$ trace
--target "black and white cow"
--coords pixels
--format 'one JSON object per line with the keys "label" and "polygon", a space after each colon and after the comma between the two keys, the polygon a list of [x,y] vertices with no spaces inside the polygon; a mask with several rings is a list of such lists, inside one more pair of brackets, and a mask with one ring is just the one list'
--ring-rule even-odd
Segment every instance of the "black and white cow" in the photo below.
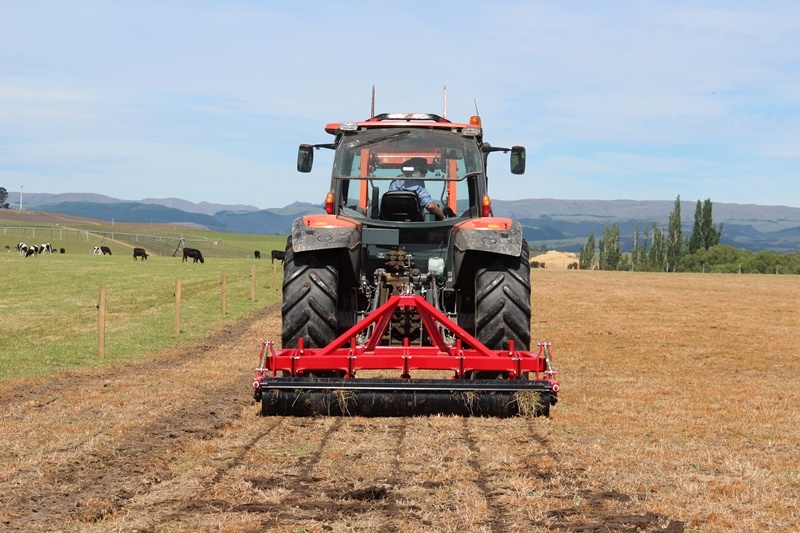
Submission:
{"label": "black and white cow", "polygon": [[282,262],[280,263],[283,264],[285,257],[285,251],[273,250],[271,252],[271,259],[273,264],[276,259],[278,259]]}
{"label": "black and white cow", "polygon": [[195,263],[199,261],[200,263],[204,263],[204,259],[200,250],[192,248],[183,248],[183,257],[182,262],[188,262],[188,258],[192,258]]}
{"label": "black and white cow", "polygon": [[37,253],[37,247],[35,246],[32,246],[28,247],[25,253],[25,257],[35,257]]}
{"label": "black and white cow", "polygon": [[144,248],[137,247],[133,249],[133,257],[135,261],[139,257],[140,257],[144,260],[148,259],[149,254],[147,254]]}
{"label": "black and white cow", "polygon": [[102,245],[100,246],[95,246],[93,252],[93,254],[102,255],[112,255],[112,253],[109,247],[107,246]]}
{"label": "black and white cow", "polygon": [[17,249],[20,255],[24,257],[27,255],[28,247],[24,242],[19,242],[17,246]]}
{"label": "black and white cow", "polygon": [[261,252],[259,250],[255,250],[254,253],[255,260],[256,259],[260,259],[261,257]]}
{"label": "black and white cow", "polygon": [[101,255],[102,253],[101,249],[99,246],[95,246],[92,253],[96,255]]}
{"label": "black and white cow", "polygon": [[52,248],[50,243],[46,243],[39,246],[39,253],[48,253],[52,254]]}

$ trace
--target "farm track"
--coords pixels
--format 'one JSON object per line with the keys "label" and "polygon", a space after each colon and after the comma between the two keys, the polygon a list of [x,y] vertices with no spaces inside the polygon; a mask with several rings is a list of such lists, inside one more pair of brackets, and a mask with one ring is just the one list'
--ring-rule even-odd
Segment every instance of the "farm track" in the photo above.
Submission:
{"label": "farm track", "polygon": [[[570,531],[569,516],[556,509],[552,517],[521,518],[507,496],[509,481],[519,477],[517,468],[546,485],[553,475],[521,456],[499,469],[487,461],[493,452],[484,442],[494,422],[479,419],[433,418],[379,420],[340,418],[258,418],[248,388],[259,339],[279,334],[279,306],[273,306],[240,321],[188,348],[146,362],[87,373],[72,372],[57,380],[28,380],[0,392],[0,403],[4,433],[0,441],[10,460],[0,480],[0,515],[4,531],[187,531],[212,529],[220,525],[231,531],[279,530],[294,531],[380,530],[390,532],[440,530],[501,532],[559,528]],[[499,421],[517,436],[508,441],[515,448],[535,447],[538,454],[553,457],[538,420]],[[637,519],[656,524],[659,517],[642,515]],[[637,521],[621,521],[621,532]],[[607,523],[608,516],[597,516],[598,523]]]}
{"label": "farm track", "polygon": [[[797,446],[798,359],[792,335],[798,328],[798,315],[785,312],[800,290],[789,279],[763,278],[739,291],[740,278],[602,275],[582,273],[535,273],[538,289],[534,302],[534,328],[554,340],[554,352],[565,388],[551,419],[495,419],[439,417],[400,419],[260,417],[249,388],[260,340],[280,336],[280,306],[266,308],[188,347],[135,364],[4,384],[0,390],[0,452],[5,466],[0,474],[0,529],[7,531],[304,531],[677,532],[688,531],[794,531],[799,491],[795,453]],[[673,399],[675,376],[663,369],[675,361],[700,384],[718,379],[717,387],[684,388],[686,402]],[[746,340],[768,346],[780,364],[760,358],[757,350],[737,350]],[[633,304],[639,305],[640,328],[623,326]],[[624,293],[627,278],[649,287],[632,298]],[[576,312],[557,305],[564,294],[573,295]],[[692,308],[683,303],[698,294],[710,295]],[[761,413],[759,418],[742,416],[743,405]],[[686,347],[694,347],[693,358],[685,358]],[[660,320],[648,320],[657,309]],[[617,295],[611,305],[605,294]]]}

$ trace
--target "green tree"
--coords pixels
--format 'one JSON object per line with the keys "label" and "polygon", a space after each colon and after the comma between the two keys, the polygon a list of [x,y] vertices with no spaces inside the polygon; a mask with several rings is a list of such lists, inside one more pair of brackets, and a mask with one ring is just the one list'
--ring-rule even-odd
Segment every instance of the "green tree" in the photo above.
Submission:
{"label": "green tree", "polygon": [[668,236],[666,246],[666,257],[667,263],[666,267],[668,271],[676,271],[681,257],[683,253],[683,239],[681,225],[681,214],[680,195],[678,195],[675,202],[674,208],[669,217]]}
{"label": "green tree", "polygon": [[620,243],[620,233],[618,223],[614,223],[610,226],[605,226],[603,238],[600,242],[599,247],[599,265],[601,270],[615,270],[620,266],[620,262],[622,255]]}
{"label": "green tree", "polygon": [[579,260],[580,268],[585,269],[590,269],[592,265],[596,249],[596,245],[594,232],[592,232],[589,237],[586,244],[582,247],[579,256]]}
{"label": "green tree", "polygon": [[2,187],[0,187],[0,208],[8,208],[8,203],[7,205],[6,201],[8,197],[8,192],[6,188]]}
{"label": "green tree", "polygon": [[702,247],[709,248],[705,246],[705,239],[703,233],[703,212],[701,202],[698,198],[696,205],[693,228],[691,236],[689,240],[688,249],[688,253],[693,254],[696,252]]}
{"label": "green tree", "polygon": [[652,242],[649,253],[649,264],[652,269],[657,270],[665,270],[665,260],[666,254],[664,240],[664,234],[663,229],[658,227],[657,223],[654,221],[652,224]]}
{"label": "green tree", "polygon": [[649,263],[648,258],[648,248],[647,250],[649,235],[649,229],[646,225],[643,230],[643,234],[642,243],[637,251],[638,255],[638,265],[646,265]]}
{"label": "green tree", "polygon": [[635,266],[638,264],[639,254],[638,256],[639,242],[639,227],[638,223],[634,223],[634,228],[632,244],[631,253],[631,264]]}
{"label": "green tree", "polygon": [[[713,222],[712,210],[713,208],[710,198],[704,201],[702,209],[701,221],[702,244],[707,251],[712,246],[719,244],[722,232],[722,225],[721,223],[717,229]],[[698,209],[700,203],[698,199]]]}

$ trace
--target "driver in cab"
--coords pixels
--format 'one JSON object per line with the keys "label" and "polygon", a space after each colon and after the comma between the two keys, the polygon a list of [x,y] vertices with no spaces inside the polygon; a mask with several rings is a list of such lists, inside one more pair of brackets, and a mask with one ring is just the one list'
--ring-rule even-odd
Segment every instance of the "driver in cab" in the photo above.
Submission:
{"label": "driver in cab", "polygon": [[392,181],[389,187],[389,191],[403,190],[415,192],[419,199],[421,207],[434,215],[437,220],[442,220],[446,217],[425,187],[425,183],[423,179],[429,170],[425,158],[421,157],[414,157],[403,163],[402,167],[403,177]]}

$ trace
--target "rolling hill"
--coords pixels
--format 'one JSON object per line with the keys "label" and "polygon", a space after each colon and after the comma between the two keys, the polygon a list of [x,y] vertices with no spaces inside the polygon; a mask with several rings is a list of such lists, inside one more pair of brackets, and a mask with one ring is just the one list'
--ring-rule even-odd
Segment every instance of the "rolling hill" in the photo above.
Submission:
{"label": "rolling hill", "polygon": [[[305,214],[323,211],[321,207],[310,203],[296,202],[282,208],[259,209],[248,205],[226,205],[203,202],[199,204],[174,198],[128,201],[95,194],[57,194],[31,193],[24,196],[26,209],[123,222],[147,222],[192,224],[219,231],[256,234],[289,234],[293,220]],[[599,238],[606,226],[616,222],[619,226],[624,248],[629,250],[634,229],[637,224],[641,233],[655,223],[665,228],[675,201],[591,200],[526,199],[509,201],[493,200],[494,215],[519,219],[531,247],[578,251],[592,232]],[[723,225],[721,243],[754,251],[767,250],[784,252],[800,250],[800,208],[746,204],[713,203],[714,223]],[[683,230],[688,237],[692,229],[695,201],[683,201],[681,207]],[[10,192],[8,201],[14,207],[14,195]]]}

